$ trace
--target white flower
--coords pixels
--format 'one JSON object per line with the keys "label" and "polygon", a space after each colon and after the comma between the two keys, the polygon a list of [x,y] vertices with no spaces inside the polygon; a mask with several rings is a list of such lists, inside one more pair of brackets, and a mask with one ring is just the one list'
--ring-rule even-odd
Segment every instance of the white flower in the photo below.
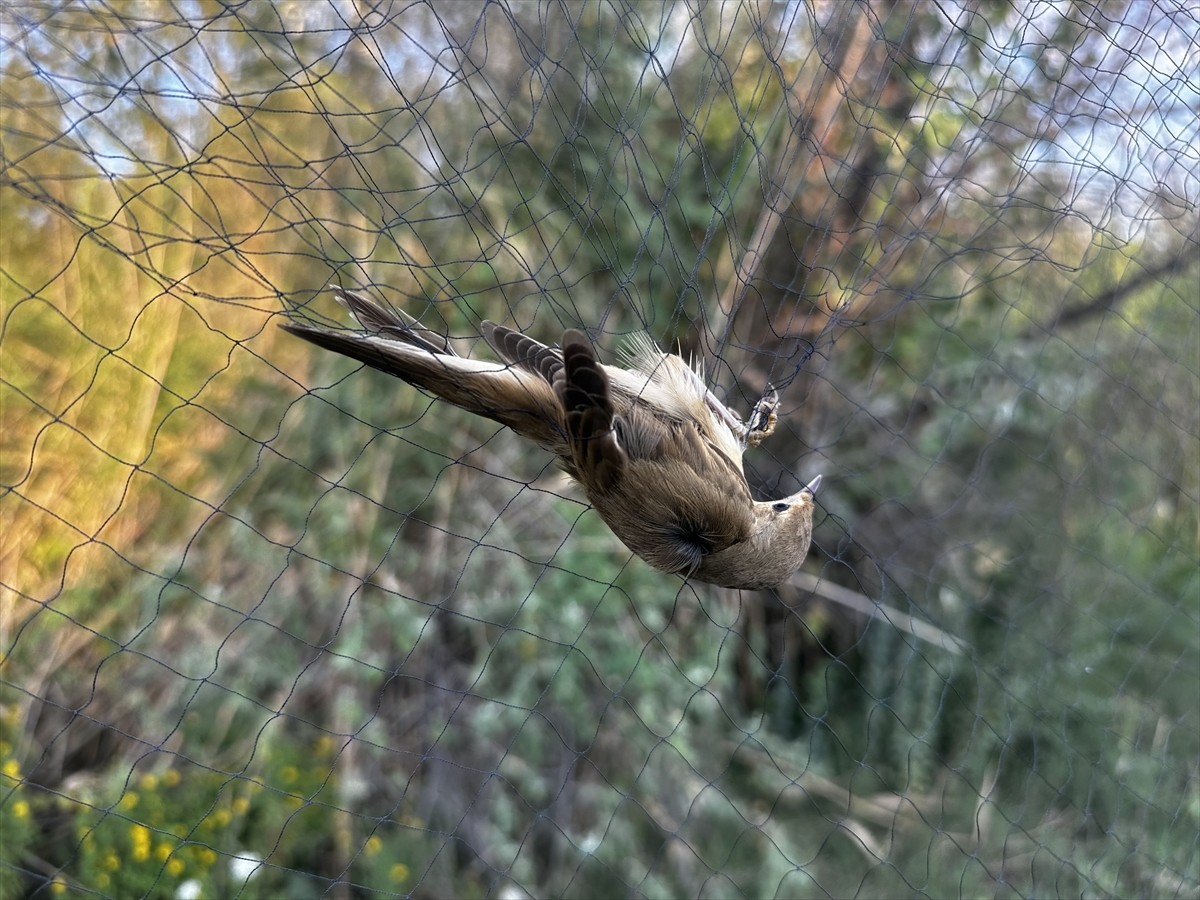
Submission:
{"label": "white flower", "polygon": [[231,877],[235,883],[245,882],[257,872],[261,865],[263,859],[252,852],[243,852],[238,855],[231,857],[228,864]]}
{"label": "white flower", "polygon": [[196,879],[190,879],[181,883],[177,888],[174,896],[176,900],[200,900],[202,893],[202,885],[200,881]]}

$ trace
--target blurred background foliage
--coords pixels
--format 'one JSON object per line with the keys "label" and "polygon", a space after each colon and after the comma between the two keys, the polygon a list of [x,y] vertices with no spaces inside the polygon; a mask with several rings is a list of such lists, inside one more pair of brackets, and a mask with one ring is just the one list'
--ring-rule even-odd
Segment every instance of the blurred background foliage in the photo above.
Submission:
{"label": "blurred background foliage", "polygon": [[[785,4],[10,3],[0,13],[1,451],[0,896],[1187,896],[1200,891],[1200,452],[1196,11],[1171,3],[812,3]],[[511,322],[547,341],[582,323],[609,355],[637,330],[705,361],[713,387],[740,408],[770,381],[784,389],[780,431],[746,460],[753,487],[765,497],[824,473],[815,551],[793,585],[744,597],[657,574],[623,549],[541,452],[393,381],[316,352],[273,327],[282,312],[340,321],[326,290],[334,283],[369,290],[476,349],[480,318]]]}

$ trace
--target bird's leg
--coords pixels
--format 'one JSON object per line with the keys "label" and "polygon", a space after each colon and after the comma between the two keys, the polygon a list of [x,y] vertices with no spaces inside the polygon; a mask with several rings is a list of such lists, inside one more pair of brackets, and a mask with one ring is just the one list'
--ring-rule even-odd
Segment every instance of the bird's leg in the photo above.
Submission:
{"label": "bird's leg", "polygon": [[779,402],[778,394],[769,383],[761,398],[752,410],[748,424],[744,426],[745,432],[742,439],[746,446],[755,447],[763,440],[771,435],[775,429],[778,420],[777,413]]}
{"label": "bird's leg", "polygon": [[709,409],[718,416],[721,420],[735,435],[740,440],[744,442],[748,429],[739,416],[714,396],[710,389],[705,391],[705,402]]}

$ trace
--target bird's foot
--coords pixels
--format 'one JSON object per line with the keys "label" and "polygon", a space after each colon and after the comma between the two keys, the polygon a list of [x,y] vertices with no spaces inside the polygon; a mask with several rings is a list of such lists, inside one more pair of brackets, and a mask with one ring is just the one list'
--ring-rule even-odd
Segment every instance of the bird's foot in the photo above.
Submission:
{"label": "bird's foot", "polygon": [[779,404],[779,395],[769,383],[761,398],[752,410],[742,439],[747,447],[755,447],[774,432],[778,420],[777,411]]}

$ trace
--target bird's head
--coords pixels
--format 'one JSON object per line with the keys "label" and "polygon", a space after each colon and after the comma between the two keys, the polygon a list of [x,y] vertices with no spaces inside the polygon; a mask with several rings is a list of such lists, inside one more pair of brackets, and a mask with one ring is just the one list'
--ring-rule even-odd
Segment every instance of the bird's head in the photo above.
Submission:
{"label": "bird's head", "polygon": [[785,580],[798,569],[808,553],[812,534],[816,492],[821,482],[821,476],[817,476],[795,494],[775,501],[759,502],[755,504],[755,532],[751,539],[756,551],[759,579],[768,584],[778,584]]}
{"label": "bird's head", "polygon": [[816,494],[822,479],[819,474],[798,492],[785,498],[779,500],[756,503],[756,518],[759,531],[768,533],[772,539],[786,542],[790,539],[801,539],[806,550],[810,539]]}

